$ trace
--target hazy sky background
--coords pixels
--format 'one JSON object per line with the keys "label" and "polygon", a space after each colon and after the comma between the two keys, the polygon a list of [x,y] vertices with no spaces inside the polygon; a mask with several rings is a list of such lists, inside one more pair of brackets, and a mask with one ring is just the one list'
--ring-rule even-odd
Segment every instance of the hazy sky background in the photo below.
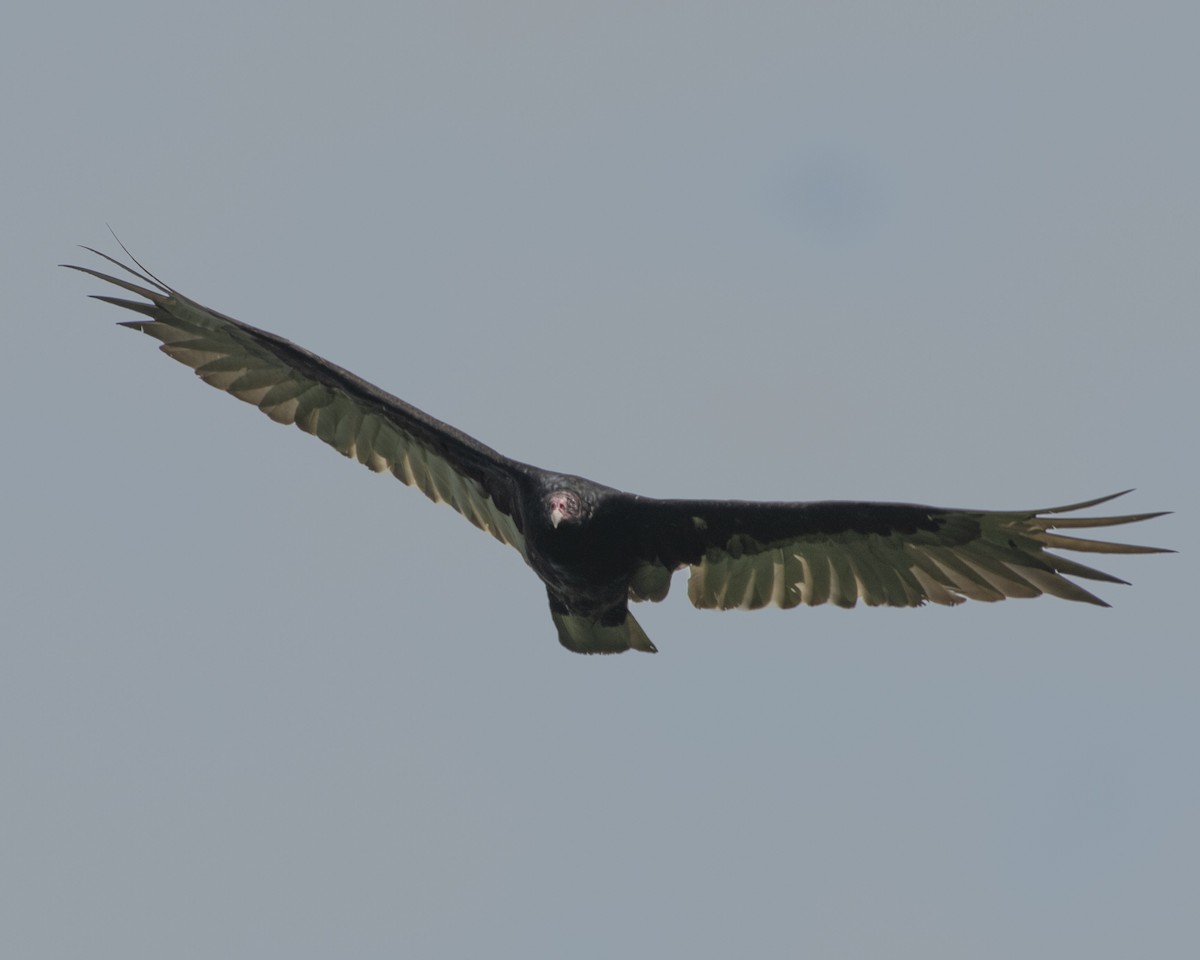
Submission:
{"label": "hazy sky background", "polygon": [[[1200,645],[1196,625],[1200,258],[1200,14],[1192,3],[130,3],[68,3],[10,10],[1,39],[6,438],[0,557],[0,956],[16,958],[603,957],[1183,957],[1200,951]],[[1047,599],[924,610],[826,609],[719,614],[691,609],[680,575],[667,602],[637,609],[660,654],[584,659],[558,647],[542,587],[516,554],[423,497],[206,387],[86,296],[104,288],[54,264],[91,261],[77,242],[115,251],[107,222],[152,271],[204,303],[298,341],[515,457],[650,495],[787,499],[870,498],[1001,509],[1050,506],[1138,486],[1118,509],[1180,511],[1126,533],[1180,554],[1102,560],[1133,587],[1100,585],[1111,611]]]}

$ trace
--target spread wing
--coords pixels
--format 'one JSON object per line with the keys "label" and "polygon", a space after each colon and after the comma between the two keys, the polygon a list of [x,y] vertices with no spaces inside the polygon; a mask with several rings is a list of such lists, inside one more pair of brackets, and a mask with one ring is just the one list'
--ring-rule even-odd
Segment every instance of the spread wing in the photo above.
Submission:
{"label": "spread wing", "polygon": [[970,599],[988,601],[1045,594],[1107,606],[1103,601],[1066,577],[1122,584],[1126,582],[1049,550],[1115,554],[1159,553],[1166,550],[1061,535],[1054,530],[1122,525],[1150,519],[1163,513],[1064,518],[1057,516],[1105,503],[1122,493],[1090,501],[1040,510],[1014,511],[957,510],[907,504],[839,502],[755,503],[630,499],[625,508],[642,534],[638,546],[641,562],[630,585],[632,599],[661,599],[667,592],[670,571],[689,565],[688,595],[695,607],[715,609],[781,607],[829,603],[852,608],[860,598],[868,605],[915,606],[929,602],[951,605]]}
{"label": "spread wing", "polygon": [[432,500],[447,503],[481,529],[524,553],[517,479],[531,468],[501,455],[467,435],[297,345],[200,305],[152,277],[90,248],[86,248],[136,278],[140,284],[84,267],[66,265],[144,298],[145,302],[104,295],[94,296],[147,317],[122,324],[162,341],[161,351],[191,368],[207,383],[253,405],[277,422],[296,425],[376,472],[388,471],[406,484],[416,486]]}

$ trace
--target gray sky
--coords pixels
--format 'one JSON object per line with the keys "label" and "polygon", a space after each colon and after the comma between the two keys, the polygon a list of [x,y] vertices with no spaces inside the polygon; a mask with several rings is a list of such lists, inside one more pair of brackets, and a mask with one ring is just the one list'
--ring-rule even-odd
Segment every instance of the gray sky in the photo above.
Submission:
{"label": "gray sky", "polygon": [[[1194,3],[418,4],[68,3],[10,13],[0,45],[3,115],[7,445],[0,557],[5,629],[0,658],[0,955],[17,958],[778,956],[951,958],[1192,956],[1199,947],[1200,782],[1194,580],[1200,207]],[[161,277],[206,304],[298,341],[515,457],[650,495],[787,499],[870,498],[1001,509],[1056,505],[1137,485],[1120,509],[1180,511],[1127,534],[1182,553],[1101,563],[1135,586],[1101,586],[1111,611],[1046,599],[944,609],[707,613],[689,607],[681,575],[668,602],[637,610],[660,655],[578,658],[557,646],[542,587],[517,556],[445,509],[206,387],[86,296],[102,286],[53,266],[85,257],[76,242],[115,250],[106,223]]]}

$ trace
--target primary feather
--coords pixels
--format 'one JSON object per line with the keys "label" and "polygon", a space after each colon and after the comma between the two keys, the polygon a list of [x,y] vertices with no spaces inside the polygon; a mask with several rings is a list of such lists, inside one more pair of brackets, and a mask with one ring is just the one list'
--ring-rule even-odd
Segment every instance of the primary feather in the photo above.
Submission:
{"label": "primary feather", "polygon": [[435,501],[446,503],[482,530],[518,550],[545,585],[561,645],[580,654],[656,649],[628,610],[628,600],[663,600],[675,570],[689,567],[688,597],[697,608],[723,609],[824,604],[909,606],[1049,595],[1106,606],[1103,601],[1067,577],[1124,584],[1123,580],[1048,550],[1122,554],[1166,552],[1159,549],[1062,535],[1051,531],[1137,523],[1163,514],[1145,513],[1103,517],[1058,517],[1110,501],[1121,493],[1063,507],[1018,511],[957,510],[910,504],[832,501],[783,503],[653,499],[625,493],[573,475],[554,473],[511,459],[338,366],[282,338],[200,305],[160,281],[134,261],[138,269],[86,247],[133,278],[136,282],[86,267],[67,265],[142,298],[94,295],[142,316],[122,324],[158,339],[164,353],[192,368],[205,382],[255,406],[276,422],[294,424],[376,472],[387,471]]}

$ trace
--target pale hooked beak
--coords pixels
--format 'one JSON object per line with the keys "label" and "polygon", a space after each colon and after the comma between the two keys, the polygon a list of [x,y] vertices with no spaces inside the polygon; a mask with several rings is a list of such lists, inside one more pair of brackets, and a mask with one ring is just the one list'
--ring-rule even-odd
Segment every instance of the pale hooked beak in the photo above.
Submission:
{"label": "pale hooked beak", "polygon": [[549,517],[553,528],[557,528],[562,521],[568,516],[570,512],[566,498],[560,495],[555,495],[550,498],[550,510]]}

